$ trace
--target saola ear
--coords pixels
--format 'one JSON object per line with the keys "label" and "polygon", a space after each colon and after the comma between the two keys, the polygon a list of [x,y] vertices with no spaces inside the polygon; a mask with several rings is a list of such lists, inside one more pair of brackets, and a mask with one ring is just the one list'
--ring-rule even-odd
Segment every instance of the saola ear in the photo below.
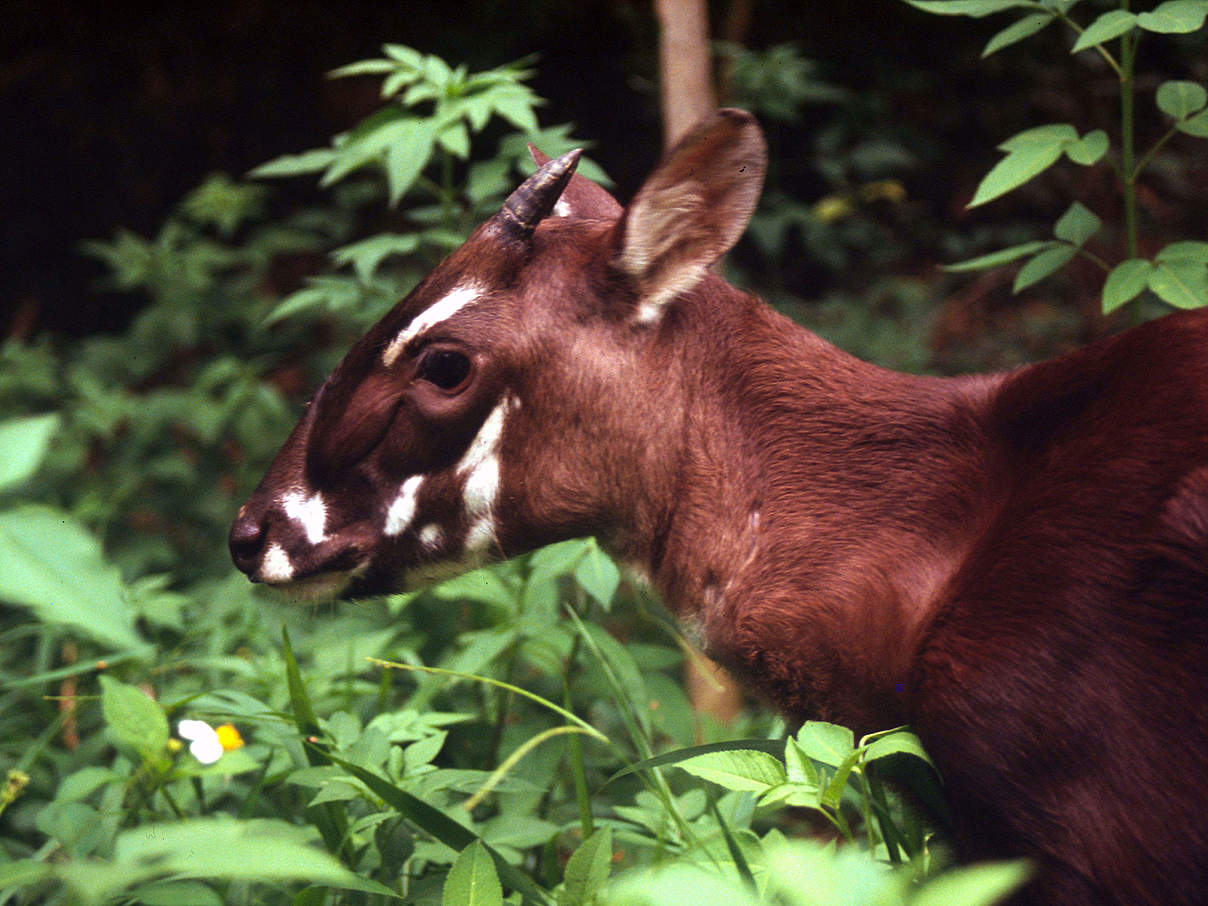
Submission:
{"label": "saola ear", "polygon": [[700,282],[707,270],[733,246],[745,230],[758,201],[766,169],[766,144],[755,118],[740,109],[721,109],[702,120],[667,153],[663,160],[645,182],[625,212],[620,228],[616,266],[636,282],[641,301],[636,318],[647,323],[656,320],[666,302]]}
{"label": "saola ear", "polygon": [[[576,174],[572,176],[554,208],[553,215],[558,216],[568,216],[599,220],[617,220],[621,215],[623,209],[610,193],[588,178]],[[552,159],[530,143],[527,150],[539,168]]]}

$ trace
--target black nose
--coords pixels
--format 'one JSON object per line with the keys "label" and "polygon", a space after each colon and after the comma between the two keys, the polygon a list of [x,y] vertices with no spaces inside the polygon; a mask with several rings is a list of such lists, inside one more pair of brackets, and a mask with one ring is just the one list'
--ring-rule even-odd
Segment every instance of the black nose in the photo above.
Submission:
{"label": "black nose", "polygon": [[229,549],[235,565],[243,572],[250,575],[259,568],[265,534],[263,522],[259,514],[246,511],[233,522],[229,536]]}

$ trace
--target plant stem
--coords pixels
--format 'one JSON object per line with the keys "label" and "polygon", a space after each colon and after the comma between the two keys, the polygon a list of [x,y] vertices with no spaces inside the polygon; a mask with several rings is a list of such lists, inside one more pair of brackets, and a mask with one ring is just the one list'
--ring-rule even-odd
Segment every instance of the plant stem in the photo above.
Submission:
{"label": "plant stem", "polygon": [[[1134,146],[1134,68],[1138,37],[1126,32],[1121,39],[1120,81],[1121,89],[1121,168],[1123,176],[1125,234],[1127,257],[1137,258],[1138,237],[1136,185],[1137,175]],[[1127,11],[1129,0],[1123,0],[1121,7]]]}
{"label": "plant stem", "polygon": [[[574,783],[581,828],[584,840],[588,839],[595,830],[585,772],[585,764],[581,741],[576,734],[569,734],[567,741],[569,748],[569,757]],[[577,634],[572,641],[572,645],[563,674],[563,705],[567,711],[573,711],[573,703],[570,686],[570,676],[578,656],[581,639]]]}

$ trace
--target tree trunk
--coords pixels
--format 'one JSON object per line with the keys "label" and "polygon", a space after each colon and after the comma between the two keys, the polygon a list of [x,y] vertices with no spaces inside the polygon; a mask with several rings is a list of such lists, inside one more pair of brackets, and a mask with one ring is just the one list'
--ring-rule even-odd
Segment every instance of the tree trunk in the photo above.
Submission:
{"label": "tree trunk", "polygon": [[[659,56],[664,148],[668,148],[698,121],[717,107],[717,98],[712,75],[712,56],[709,43],[709,14],[706,0],[655,0],[655,8],[660,28]],[[734,680],[721,668],[701,655],[686,661],[684,679],[689,698],[698,714],[706,714],[724,724],[732,721],[742,708],[742,694]]]}

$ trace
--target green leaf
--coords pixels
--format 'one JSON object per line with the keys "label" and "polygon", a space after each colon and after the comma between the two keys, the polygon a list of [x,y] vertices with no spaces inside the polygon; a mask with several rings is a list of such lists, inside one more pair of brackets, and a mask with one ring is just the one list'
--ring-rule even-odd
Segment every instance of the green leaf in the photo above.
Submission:
{"label": "green leaf", "polygon": [[480,841],[476,841],[461,852],[449,871],[443,890],[442,906],[503,906],[502,887],[492,859]]}
{"label": "green leaf", "polygon": [[1208,109],[1193,116],[1186,120],[1178,122],[1175,127],[1181,132],[1197,137],[1204,138],[1208,137]]}
{"label": "green leaf", "polygon": [[939,15],[964,16],[979,18],[1010,9],[1033,7],[1035,4],[1026,0],[905,0],[909,5],[926,12]]}
{"label": "green leaf", "polygon": [[1098,162],[1107,152],[1109,145],[1107,133],[1100,129],[1089,132],[1076,142],[1069,144],[1065,149],[1066,156],[1074,163],[1084,166],[1090,166]]}
{"label": "green leaf", "polygon": [[898,755],[907,755],[925,762],[933,768],[934,764],[915,733],[904,730],[899,730],[878,738],[869,744],[864,750],[863,760],[867,763],[871,763],[881,759]]}
{"label": "green leaf", "polygon": [[1101,219],[1079,202],[1075,201],[1054,225],[1054,236],[1079,248],[1102,227]]}
{"label": "green leaf", "polygon": [[832,808],[838,808],[844,790],[851,772],[859,761],[861,754],[857,749],[843,759],[837,767],[835,773],[823,791],[820,798],[822,803]]}
{"label": "green leaf", "polygon": [[460,121],[450,124],[440,131],[437,137],[441,147],[458,158],[464,160],[470,155],[470,139],[465,123]]}
{"label": "green leaf", "polygon": [[1176,308],[1191,309],[1208,305],[1208,270],[1202,262],[1186,259],[1158,262],[1150,272],[1147,280],[1149,288],[1162,299]]}
{"label": "green leaf", "polygon": [[1066,147],[1078,140],[1077,132],[1069,124],[1051,124],[1026,130],[1010,138],[999,145],[999,149],[1008,152],[1006,157],[997,163],[981,182],[969,206],[970,208],[983,204],[1016,188],[1042,172],[1057,161]]}
{"label": "green leaf", "polygon": [[283,155],[254,168],[246,175],[251,178],[289,177],[317,172],[327,169],[335,160],[338,154],[334,149],[322,148],[295,154]]}
{"label": "green leaf", "polygon": [[56,412],[42,415],[10,419],[0,422],[0,492],[27,480],[36,472],[43,459],[51,438],[61,425],[61,418]]}
{"label": "green leaf", "polygon": [[1102,309],[1104,314],[1110,313],[1133,299],[1146,289],[1153,266],[1149,261],[1142,259],[1128,259],[1115,266],[1105,280],[1102,297]]}
{"label": "green leaf", "polygon": [[1055,145],[1063,147],[1077,140],[1079,135],[1072,125],[1064,123],[1048,124],[1030,128],[1006,139],[997,146],[998,150],[1009,152],[1026,151],[1040,147],[1049,147]]}
{"label": "green leaf", "polygon": [[68,514],[41,505],[25,505],[0,512],[0,600],[30,608],[43,622],[68,626],[111,648],[128,648],[140,646],[142,642],[134,627],[133,615],[118,570],[104,562],[99,542]]}
{"label": "green leaf", "polygon": [[956,903],[965,906],[988,906],[1001,902],[1006,895],[1015,890],[1033,874],[1025,862],[1009,862],[1005,863],[988,863],[954,869],[949,871],[929,882],[910,900],[910,906],[951,906]]}
{"label": "green leaf", "polygon": [[600,549],[592,538],[588,549],[575,568],[574,575],[579,585],[607,611],[619,585],[620,577],[619,570],[611,558]]}
{"label": "green leaf", "polygon": [[419,245],[419,236],[414,233],[407,234],[383,233],[335,250],[330,255],[337,266],[351,264],[358,278],[365,283],[370,282],[382,260],[392,255],[408,254],[415,251]]}
{"label": "green leaf", "polygon": [[985,269],[999,266],[1029,255],[1053,245],[1052,240],[1041,240],[1024,243],[961,262],[945,266],[944,270],[948,272],[961,272]]}
{"label": "green leaf", "polygon": [[589,906],[598,890],[608,878],[612,859],[612,828],[605,827],[596,831],[581,844],[571,856],[567,863],[564,875],[564,885],[557,898],[558,906]]}
{"label": "green leaf", "polygon": [[1179,121],[1185,120],[1201,110],[1208,104],[1208,93],[1203,86],[1196,82],[1183,80],[1173,80],[1162,83],[1158,88],[1156,94],[1156,104],[1162,112]]}
{"label": "green leaf", "polygon": [[1137,24],[1137,15],[1125,10],[1117,9],[1101,14],[1081,33],[1071,49],[1072,54],[1101,44],[1117,37],[1131,30]]}
{"label": "green leaf", "polygon": [[688,747],[668,752],[630,764],[612,775],[605,782],[604,787],[622,777],[655,767],[675,764],[703,754],[726,751],[749,750],[765,752],[774,757],[779,753],[785,751],[784,745],[778,741],[765,739],[741,739]]}
{"label": "green leaf", "polygon": [[1208,14],[1208,0],[1166,0],[1150,12],[1137,14],[1137,26],[1151,32],[1167,34],[1194,32],[1202,27]]}
{"label": "green leaf", "polygon": [[798,744],[806,755],[814,760],[833,767],[840,765],[854,750],[854,738],[851,730],[845,727],[819,721],[806,721],[796,738]]}
{"label": "green leaf", "polygon": [[109,733],[124,750],[136,752],[146,761],[154,761],[165,753],[170,734],[169,726],[163,708],[137,687],[122,683],[108,676],[100,675],[101,708]]}
{"label": "green leaf", "polygon": [[386,151],[386,168],[390,205],[395,206],[420,175],[432,156],[435,136],[431,121],[408,121],[409,129],[399,131],[399,135]]}
{"label": "green leaf", "polygon": [[329,78],[336,78],[367,75],[381,75],[395,71],[396,67],[395,63],[390,60],[380,59],[370,59],[347,64],[331,71],[327,74]]}
{"label": "green leaf", "polygon": [[1077,249],[1070,245],[1058,245],[1036,255],[1019,270],[1013,285],[1013,292],[1017,293],[1046,278],[1069,262],[1077,254]]}
{"label": "green leaf", "polygon": [[988,41],[983,50],[981,56],[985,58],[996,52],[1025,39],[1037,33],[1056,19],[1055,15],[1051,13],[1037,13],[1020,19],[997,33]]}
{"label": "green leaf", "polygon": [[787,780],[784,766],[777,758],[764,752],[749,750],[732,750],[700,755],[676,763],[676,766],[694,775],[732,790],[762,792]]}
{"label": "green leaf", "polygon": [[1164,247],[1156,256],[1156,261],[1195,261],[1208,264],[1208,242],[1190,240],[1171,243]]}
{"label": "green leaf", "polygon": [[139,887],[132,891],[131,899],[143,906],[224,906],[224,898],[206,884],[191,880],[179,881],[156,881]]}

